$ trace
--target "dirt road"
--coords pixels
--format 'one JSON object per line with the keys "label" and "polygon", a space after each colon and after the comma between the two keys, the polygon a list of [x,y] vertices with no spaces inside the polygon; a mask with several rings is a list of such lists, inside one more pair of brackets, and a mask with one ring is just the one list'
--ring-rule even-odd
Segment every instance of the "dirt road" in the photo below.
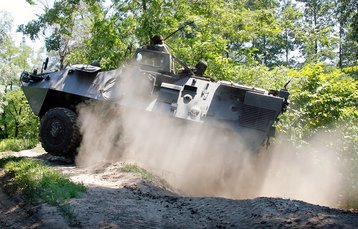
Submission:
{"label": "dirt road", "polygon": [[294,200],[275,198],[261,198],[241,200],[207,197],[186,197],[169,187],[162,181],[158,179],[151,181],[143,180],[139,175],[123,171],[123,163],[119,162],[84,169],[62,163],[50,157],[30,152],[21,152],[24,154],[44,161],[52,167],[57,169],[76,182],[81,182],[88,188],[81,198],[69,200],[73,211],[74,221],[68,222],[52,207],[45,205],[30,208],[22,203],[17,203],[13,197],[9,197],[0,191],[0,228],[145,228],[280,228],[358,228],[358,213],[329,208]]}

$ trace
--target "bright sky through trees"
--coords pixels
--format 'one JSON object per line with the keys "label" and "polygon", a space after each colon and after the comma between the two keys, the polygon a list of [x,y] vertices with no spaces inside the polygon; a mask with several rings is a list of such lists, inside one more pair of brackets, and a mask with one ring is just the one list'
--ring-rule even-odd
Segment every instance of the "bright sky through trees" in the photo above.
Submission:
{"label": "bright sky through trees", "polygon": [[[0,0],[0,10],[8,12],[13,18],[14,19],[12,27],[12,36],[16,43],[17,44],[21,43],[22,42],[23,34],[20,32],[16,32],[18,25],[23,24],[27,24],[29,21],[37,18],[36,14],[40,14],[42,12],[41,8],[34,6],[29,5],[25,0]],[[43,41],[40,36],[40,40],[31,41],[28,37],[25,37],[26,44],[35,49],[39,49],[43,45]]]}

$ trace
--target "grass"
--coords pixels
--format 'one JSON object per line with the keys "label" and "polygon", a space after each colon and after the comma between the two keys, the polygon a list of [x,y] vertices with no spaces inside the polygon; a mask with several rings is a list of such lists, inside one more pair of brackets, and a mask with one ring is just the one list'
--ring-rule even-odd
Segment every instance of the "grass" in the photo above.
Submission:
{"label": "grass", "polygon": [[154,180],[154,175],[151,174],[151,173],[135,164],[125,164],[122,169],[122,171],[126,172],[130,172],[138,175],[145,180],[152,181]]}
{"label": "grass", "polygon": [[38,144],[39,140],[37,139],[2,139],[0,142],[0,152],[8,151],[12,151],[16,152],[27,149],[31,149],[35,147]]}
{"label": "grass", "polygon": [[67,202],[70,198],[79,197],[81,193],[85,191],[85,187],[80,184],[76,184],[72,182],[66,177],[57,171],[50,168],[40,161],[17,157],[6,157],[0,160],[0,167],[3,168],[6,174],[10,175],[11,178],[6,186],[10,191],[14,192],[21,191],[28,199],[32,204],[47,203],[53,206],[57,206],[67,218],[72,219],[74,218],[74,214]]}
{"label": "grass", "polygon": [[355,190],[351,190],[352,192],[345,194],[345,197],[340,204],[340,207],[344,209],[352,210],[358,213],[358,198],[356,194],[358,192]]}

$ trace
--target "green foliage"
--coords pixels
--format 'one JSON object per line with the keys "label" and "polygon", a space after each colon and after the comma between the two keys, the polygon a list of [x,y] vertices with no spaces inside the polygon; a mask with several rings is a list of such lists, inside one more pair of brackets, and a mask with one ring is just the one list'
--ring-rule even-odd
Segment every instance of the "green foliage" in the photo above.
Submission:
{"label": "green foliage", "polygon": [[37,117],[33,114],[22,91],[19,89],[17,90],[8,91],[4,96],[4,102],[3,111],[1,115],[0,126],[0,138],[14,138],[37,139],[38,133],[39,121]]}
{"label": "green foliage", "polygon": [[11,30],[13,19],[6,11],[0,10],[0,45],[2,45],[2,44],[7,37],[8,39],[9,34]]}
{"label": "green foliage", "polygon": [[331,17],[334,13],[334,8],[335,2],[332,0],[304,0],[305,5],[304,12],[304,17],[305,21],[303,22],[302,37],[304,41],[303,52],[306,58],[306,62],[315,62],[324,61],[327,59],[331,59],[335,56],[334,49],[337,42],[333,36],[331,36],[332,32],[333,32],[334,22]]}
{"label": "green foliage", "polygon": [[[69,1],[61,0],[59,1],[54,1],[52,7],[50,7],[43,5],[44,9],[44,13],[42,14],[36,19],[29,22],[25,25],[23,24],[18,27],[17,31],[29,36],[33,40],[37,39],[40,36],[41,32],[49,34],[45,39],[45,43],[47,51],[57,51],[59,58],[59,68],[62,69],[66,67],[70,63],[65,59],[69,53],[80,47],[83,48],[83,37],[89,37],[88,18],[90,16],[86,15],[91,12],[88,11],[89,5],[79,0]],[[95,1],[85,1],[92,5],[99,4]],[[36,4],[43,4],[43,1],[36,1]],[[30,1],[29,4],[34,4],[34,1]]]}
{"label": "green foliage", "polygon": [[27,2],[31,5],[35,5],[35,2],[32,0],[26,0],[26,2]]}
{"label": "green foliage", "polygon": [[80,193],[85,191],[85,187],[82,185],[73,183],[67,178],[55,170],[51,169],[41,162],[24,158],[16,158],[8,157],[0,160],[0,164],[6,173],[10,174],[12,177],[11,188],[21,191],[32,201],[39,203],[45,202],[55,206],[63,205],[68,199],[78,197]]}
{"label": "green foliage", "polygon": [[[202,59],[209,63],[207,75],[216,80],[226,80],[268,89],[280,89],[288,79],[292,79],[289,89],[291,103],[287,112],[282,116],[277,126],[279,132],[287,134],[296,147],[306,144],[311,137],[320,132],[336,140],[327,142],[327,148],[336,151],[338,161],[343,161],[350,170],[346,184],[350,193],[358,193],[358,137],[357,90],[358,26],[357,1],[349,0],[320,0],[282,1],[272,0],[252,1],[216,0],[196,1],[178,0],[174,1],[156,0],[123,1],[115,0],[109,5],[104,5],[101,1],[85,0],[68,1],[56,0],[53,7],[48,7],[37,19],[19,27],[20,31],[34,39],[42,32],[49,28],[51,33],[46,38],[46,45],[49,50],[58,50],[62,69],[66,64],[79,63],[89,63],[98,60],[104,69],[116,68],[132,56],[135,47],[147,44],[154,34],[161,34],[165,37],[187,22],[193,22],[165,41],[173,54],[192,66]],[[5,39],[0,53],[0,74],[8,74],[6,82],[14,82],[10,75],[16,75],[10,71],[21,65],[23,58],[17,59],[12,66],[6,57],[15,58],[20,50]],[[8,136],[16,136],[14,129],[21,120],[20,116],[13,115],[2,119],[0,129],[9,126]],[[141,174],[146,172],[134,165],[126,165],[125,169]],[[17,131],[20,137],[24,133],[32,133],[38,123],[29,125],[30,131]],[[2,103],[16,99],[9,94]],[[334,69],[336,65],[342,70]],[[15,107],[23,103],[19,101]],[[6,62],[6,68],[1,64]],[[32,4],[36,1],[27,1]]]}
{"label": "green foliage", "polygon": [[358,57],[358,38],[357,40],[358,34],[358,14],[357,10],[358,5],[357,1],[351,0],[338,0],[335,10],[335,15],[337,19],[339,26],[339,41],[340,39],[338,55],[339,53],[339,59],[338,66],[341,68],[346,66],[350,66],[355,65]]}
{"label": "green foliage", "polygon": [[9,37],[3,40],[2,44],[0,44],[0,84],[7,86],[10,88],[18,84],[18,77],[22,70],[30,68],[31,56],[32,52],[31,48],[25,45],[16,46],[13,40]]}
{"label": "green foliage", "polygon": [[[93,48],[88,50],[84,53],[80,50],[73,55],[79,55],[79,57],[83,56],[85,58],[85,62],[91,62],[96,60],[100,61],[102,67],[107,69],[114,68],[118,67],[121,61],[125,60],[128,54],[132,50],[128,50],[130,43],[129,38],[125,35],[129,32],[124,30],[129,30],[134,29],[134,25],[130,19],[126,19],[118,21],[114,16],[109,20],[98,18],[95,19],[94,26],[92,30],[93,36],[86,41],[86,45]],[[70,58],[74,58],[71,55]]]}
{"label": "green foliage", "polygon": [[[194,23],[167,41],[173,52],[188,63],[194,66],[201,58],[213,63],[221,58],[228,58],[237,63],[252,65],[262,64],[271,68],[281,65],[296,66],[303,61],[307,63],[322,61],[327,61],[334,64],[338,56],[340,66],[351,66],[357,57],[354,47],[358,46],[355,37],[356,25],[351,22],[357,18],[354,11],[355,1],[347,0],[336,2],[332,0],[327,1],[317,0],[301,1],[299,8],[295,1],[287,0],[280,2],[276,0],[264,1],[226,1],[222,0],[192,1],[188,2],[183,0],[173,1],[156,0],[150,1],[143,0],[137,1],[113,1],[108,6],[99,1],[87,0],[66,1],[56,0],[52,7],[45,6],[44,13],[34,20],[25,25],[19,26],[18,30],[34,39],[47,29],[46,44],[48,50],[55,50],[59,52],[61,68],[69,64],[78,62],[89,63],[98,60],[105,69],[119,67],[123,61],[129,58],[135,46],[147,44],[152,36],[156,34],[168,35],[186,22],[193,21]],[[333,28],[338,22],[341,28],[339,32]],[[209,72],[220,72],[214,68],[210,65]],[[340,50],[338,55],[335,52],[339,46]],[[214,76],[219,79],[225,76]],[[36,2],[41,5],[41,0]],[[301,53],[296,52],[300,49]]]}
{"label": "green foliage", "polygon": [[344,123],[350,120],[354,121],[355,110],[356,110],[358,94],[357,89],[358,82],[351,77],[336,69],[333,70],[325,69],[323,64],[318,64],[314,65],[306,65],[297,75],[304,76],[297,79],[299,82],[300,87],[295,89],[292,94],[291,99],[291,110],[296,114],[300,114],[300,117],[295,116],[296,125],[302,127],[302,133],[312,133],[316,130],[327,127],[328,128],[338,123]]}
{"label": "green foliage", "polygon": [[[343,72],[338,69],[330,68],[323,64],[319,63],[314,65],[307,65],[301,70],[290,70],[286,72],[293,80],[290,86],[290,105],[287,113],[283,116],[278,124],[277,129],[290,137],[290,141],[298,148],[309,143],[313,136],[323,136],[328,140],[323,142],[319,146],[336,153],[336,161],[333,163],[339,163],[344,169],[344,185],[345,193],[341,193],[341,203],[342,207],[358,207],[358,201],[357,197],[358,189],[358,113],[357,109],[358,105],[358,81],[348,74]],[[314,145],[311,153],[315,153]],[[355,206],[352,201],[356,201]]]}
{"label": "green foliage", "polygon": [[23,150],[27,149],[31,149],[35,147],[38,143],[39,141],[36,139],[2,139],[0,142],[0,152],[11,151],[17,152]]}
{"label": "green foliage", "polygon": [[[5,150],[19,150],[23,148],[27,148],[34,144],[37,140],[27,140],[30,139],[37,139],[37,132],[38,120],[32,115],[25,98],[23,94],[20,90],[17,90],[19,83],[18,77],[23,70],[29,67],[32,60],[31,56],[32,52],[31,48],[23,44],[19,46],[15,46],[14,42],[10,36],[6,36],[0,43],[0,139],[9,138],[19,138],[23,140],[10,140],[1,142],[1,148]],[[17,148],[14,144],[14,141],[21,143]],[[0,19],[6,21],[6,17],[4,15],[4,19]],[[11,24],[9,21],[5,23]]]}
{"label": "green foliage", "polygon": [[142,178],[146,180],[151,181],[155,178],[154,177],[151,173],[135,164],[124,164],[123,168],[121,170],[125,172],[132,173],[139,175]]}

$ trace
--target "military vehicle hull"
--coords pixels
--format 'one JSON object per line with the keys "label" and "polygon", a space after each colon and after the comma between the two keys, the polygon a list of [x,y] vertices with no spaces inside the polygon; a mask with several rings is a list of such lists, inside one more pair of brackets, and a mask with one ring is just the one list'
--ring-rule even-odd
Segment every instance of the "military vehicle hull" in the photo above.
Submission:
{"label": "military vehicle hull", "polygon": [[[179,119],[192,124],[210,126],[214,128],[223,129],[236,134],[254,151],[260,148],[263,144],[274,132],[273,124],[285,106],[286,98],[269,94],[269,92],[262,89],[254,88],[228,82],[212,82],[201,77],[186,76],[174,77],[152,72],[144,71],[138,68],[134,71],[138,72],[133,75],[133,70],[129,73],[122,69],[102,72],[89,72],[83,69],[77,68],[32,76],[28,74],[22,77],[22,88],[34,113],[41,118],[41,126],[40,135],[43,146],[50,154],[73,157],[81,139],[77,123],[77,105],[89,101],[105,101],[117,104],[128,109],[146,113],[150,113],[173,119]],[[158,78],[156,74],[165,79],[158,83],[153,81]],[[135,82],[145,82],[141,84]]]}

